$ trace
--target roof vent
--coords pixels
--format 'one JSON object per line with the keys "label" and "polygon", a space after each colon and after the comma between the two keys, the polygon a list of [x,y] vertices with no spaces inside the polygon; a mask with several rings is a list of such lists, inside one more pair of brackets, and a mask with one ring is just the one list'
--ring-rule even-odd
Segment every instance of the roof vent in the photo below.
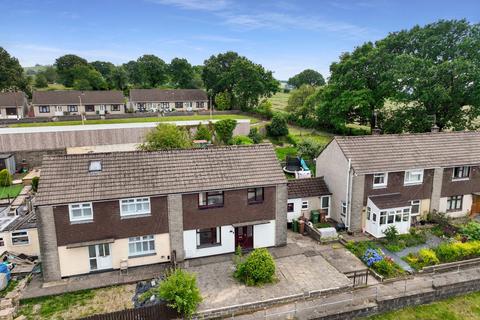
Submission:
{"label": "roof vent", "polygon": [[102,171],[102,164],[100,160],[93,160],[89,162],[89,172],[98,172]]}
{"label": "roof vent", "polygon": [[371,134],[374,135],[380,135],[381,133],[381,129],[377,127],[376,127],[372,129]]}
{"label": "roof vent", "polygon": [[431,132],[433,133],[437,133],[441,130],[440,129],[435,123],[431,128]]}

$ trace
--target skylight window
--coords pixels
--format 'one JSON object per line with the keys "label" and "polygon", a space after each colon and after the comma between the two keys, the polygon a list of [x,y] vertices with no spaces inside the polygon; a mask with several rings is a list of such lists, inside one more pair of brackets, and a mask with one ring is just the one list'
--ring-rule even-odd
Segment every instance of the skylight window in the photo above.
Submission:
{"label": "skylight window", "polygon": [[102,171],[102,164],[100,160],[91,160],[89,164],[89,172],[98,172]]}

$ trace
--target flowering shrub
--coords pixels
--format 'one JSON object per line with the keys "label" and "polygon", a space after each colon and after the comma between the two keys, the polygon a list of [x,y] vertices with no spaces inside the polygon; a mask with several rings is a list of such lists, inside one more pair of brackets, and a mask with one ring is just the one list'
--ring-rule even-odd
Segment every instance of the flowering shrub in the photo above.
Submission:
{"label": "flowering shrub", "polygon": [[410,265],[417,270],[419,270],[427,266],[435,265],[440,263],[440,262],[435,252],[431,249],[422,249],[417,253],[411,253],[403,259]]}
{"label": "flowering shrub", "polygon": [[383,259],[382,255],[380,255],[378,251],[374,249],[370,248],[366,250],[362,258],[362,260],[366,263],[368,267],[370,267],[375,263],[380,261]]}

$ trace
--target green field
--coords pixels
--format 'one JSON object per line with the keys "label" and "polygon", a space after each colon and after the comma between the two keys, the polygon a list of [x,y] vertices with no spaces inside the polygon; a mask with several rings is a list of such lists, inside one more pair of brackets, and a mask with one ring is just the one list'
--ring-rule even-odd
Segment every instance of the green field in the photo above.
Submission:
{"label": "green field", "polygon": [[17,196],[21,191],[23,187],[23,185],[21,184],[15,184],[17,185],[13,185],[6,187],[0,187],[0,199],[13,198]]}
{"label": "green field", "polygon": [[480,319],[480,292],[464,296],[452,298],[426,305],[411,307],[396,311],[365,318],[363,320],[413,320],[417,319],[436,320],[467,320]]}
{"label": "green field", "polygon": [[[156,117],[134,118],[115,119],[97,120],[86,120],[84,124],[107,124],[130,123],[156,122],[175,121],[203,120],[207,120],[211,119],[209,115],[198,115],[194,116],[176,116]],[[28,127],[51,126],[81,125],[82,125],[82,121],[78,120],[79,121],[63,121],[51,122],[29,123],[21,123],[10,125],[10,127]],[[226,115],[213,115],[213,119],[217,120],[228,119],[250,119],[252,124],[258,122],[258,119],[256,118],[243,115],[231,114]]]}
{"label": "green field", "polygon": [[287,105],[289,96],[290,95],[289,93],[277,92],[277,93],[268,99],[272,104],[272,109],[276,111],[284,111]]}

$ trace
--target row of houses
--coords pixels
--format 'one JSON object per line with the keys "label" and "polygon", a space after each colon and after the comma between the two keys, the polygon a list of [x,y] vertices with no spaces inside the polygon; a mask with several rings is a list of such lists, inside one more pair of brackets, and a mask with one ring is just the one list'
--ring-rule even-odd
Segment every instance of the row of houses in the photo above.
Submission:
{"label": "row of houses", "polygon": [[[286,245],[287,221],[301,217],[309,218],[311,210],[320,210],[323,216],[343,225],[351,232],[383,237],[386,228],[393,225],[401,233],[409,232],[410,227],[432,212],[443,212],[452,217],[480,215],[480,132],[423,133],[422,134],[377,135],[354,137],[335,137],[316,159],[316,177],[287,181],[276,158],[273,146],[269,144],[151,152],[123,152],[45,156],[43,162],[39,190],[34,200],[40,253],[45,281],[52,281],[71,276],[108,270],[189,259],[234,252],[237,245],[245,249]],[[36,237],[36,230],[17,230],[13,231],[24,240]]]}
{"label": "row of houses", "polygon": [[173,90],[151,89],[132,89],[127,100],[122,91],[111,90],[105,91],[87,91],[69,90],[47,91],[33,91],[32,101],[28,101],[26,94],[20,91],[0,93],[0,119],[19,119],[25,117],[55,117],[69,115],[122,114],[128,112],[159,112],[182,111],[199,111],[208,109],[208,98],[205,91],[197,89],[179,89]]}

